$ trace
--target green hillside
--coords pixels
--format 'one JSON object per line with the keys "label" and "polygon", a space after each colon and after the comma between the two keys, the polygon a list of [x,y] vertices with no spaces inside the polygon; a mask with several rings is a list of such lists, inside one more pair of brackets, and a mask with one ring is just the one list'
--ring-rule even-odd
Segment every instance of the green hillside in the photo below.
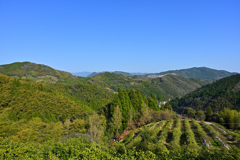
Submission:
{"label": "green hillside", "polygon": [[161,100],[165,100],[169,98],[179,97],[191,92],[200,87],[204,84],[206,84],[206,82],[198,80],[192,79],[187,79],[181,76],[173,75],[167,75],[162,77],[151,79],[146,77],[142,78],[144,76],[139,76],[127,77],[108,72],[104,72],[93,76],[90,80],[91,82],[103,87],[107,87],[113,90],[114,91],[118,91],[119,88],[134,89],[140,89],[141,93],[147,96],[153,96],[153,95],[157,96],[157,99]]}
{"label": "green hillside", "polygon": [[162,75],[172,73],[176,73],[174,74],[180,75],[186,78],[190,78],[199,79],[207,81],[213,81],[229,76],[237,74],[237,73],[228,72],[223,70],[218,70],[212,69],[205,67],[195,67],[193,68],[177,70],[172,70],[164,72],[162,72],[154,74],[147,74],[150,75]]}
{"label": "green hillside", "polygon": [[190,107],[196,110],[207,110],[208,106],[212,106],[211,107],[214,112],[219,111],[223,111],[224,107],[228,107],[231,109],[240,110],[240,74],[236,74],[238,75],[235,75],[218,80],[215,82],[202,87],[195,91],[184,96],[185,97],[174,99],[171,103],[175,110],[180,110],[184,107]]}
{"label": "green hillside", "polygon": [[45,65],[32,63],[30,62],[15,62],[15,63],[3,65],[0,65],[0,73],[4,74],[5,75],[19,77],[26,78],[38,81],[53,82],[57,82],[58,80],[62,80],[71,78],[72,79],[76,79],[77,77],[68,72],[57,70]]}
{"label": "green hillside", "polygon": [[0,91],[1,89],[0,96],[0,112],[7,108],[9,109],[9,113],[10,119],[17,120],[24,118],[29,119],[40,116],[44,121],[43,115],[50,115],[55,118],[58,118],[59,120],[63,120],[67,118],[72,118],[80,115],[86,112],[93,112],[85,103],[78,99],[73,96],[71,96],[65,92],[60,90],[53,86],[40,82],[32,82],[24,80],[17,80],[13,78],[0,74]]}

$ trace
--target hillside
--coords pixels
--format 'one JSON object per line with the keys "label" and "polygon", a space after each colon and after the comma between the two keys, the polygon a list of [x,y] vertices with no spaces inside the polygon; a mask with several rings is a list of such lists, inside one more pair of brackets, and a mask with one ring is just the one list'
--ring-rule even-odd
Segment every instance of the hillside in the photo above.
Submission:
{"label": "hillside", "polygon": [[0,74],[0,100],[1,98],[0,105],[0,112],[6,109],[9,109],[10,119],[18,120],[24,118],[31,119],[29,118],[39,117],[39,116],[45,120],[42,116],[50,115],[60,120],[64,120],[67,118],[71,118],[81,115],[85,112],[93,112],[89,107],[85,105],[83,101],[79,100],[63,91],[61,91],[52,85],[39,82],[31,82],[24,80],[17,80],[13,78]]}
{"label": "hillside", "polygon": [[174,99],[171,103],[173,107],[173,109],[177,111],[181,111],[183,107],[190,107],[196,110],[207,110],[208,106],[212,106],[211,107],[214,112],[219,111],[223,111],[224,107],[228,107],[231,109],[240,110],[240,74],[236,74],[238,75],[235,75],[218,80],[217,81],[202,87],[195,91],[184,96],[185,97]]}
{"label": "hillside", "polygon": [[126,72],[118,71],[114,71],[113,73],[122,75],[128,77],[128,76],[132,76],[132,74]]}
{"label": "hillside", "polygon": [[107,87],[110,88],[115,91],[118,91],[119,88],[134,89],[140,89],[141,93],[147,96],[149,96],[156,95],[158,100],[165,100],[169,98],[172,98],[182,96],[200,87],[204,84],[206,84],[206,82],[200,81],[199,80],[187,79],[181,76],[175,75],[167,75],[159,78],[153,79],[151,79],[147,77],[143,78],[145,76],[140,76],[126,77],[122,75],[118,75],[113,73],[107,72],[103,72],[101,73],[96,75],[91,78],[90,81],[99,85],[103,87]]}
{"label": "hillside", "polygon": [[38,81],[53,82],[57,82],[58,80],[62,80],[71,78],[72,79],[76,79],[77,77],[68,72],[57,70],[45,65],[41,64],[37,64],[29,62],[15,62],[15,63],[3,65],[0,65],[0,73],[5,74],[3,75],[18,77],[26,78]]}
{"label": "hillside", "polygon": [[167,74],[174,73],[178,75],[180,75],[186,78],[191,78],[203,80],[208,81],[213,81],[226,77],[237,74],[237,73],[230,72],[222,70],[218,70],[212,69],[205,67],[195,67],[193,68],[177,70],[172,70],[164,72],[157,73],[153,74],[148,74],[145,76],[152,75],[163,75]]}

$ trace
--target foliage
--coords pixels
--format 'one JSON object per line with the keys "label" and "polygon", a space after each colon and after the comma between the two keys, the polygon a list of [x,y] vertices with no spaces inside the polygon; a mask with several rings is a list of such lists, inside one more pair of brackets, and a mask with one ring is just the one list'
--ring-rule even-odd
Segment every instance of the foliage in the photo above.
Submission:
{"label": "foliage", "polygon": [[46,80],[50,82],[55,82],[59,80],[62,80],[70,78],[75,79],[78,77],[76,76],[74,76],[70,73],[62,71],[56,70],[48,66],[40,64],[37,64],[29,62],[15,62],[15,63],[3,65],[0,66],[0,73],[10,76],[14,76],[28,78],[33,78],[33,76],[35,80],[46,81]]}
{"label": "foliage", "polygon": [[172,132],[172,137],[173,137],[171,142],[170,143],[170,148],[173,150],[180,150],[180,139],[182,134],[181,132],[180,125],[181,121],[178,117],[178,119],[176,119],[175,124],[175,126]]}
{"label": "foliage", "polygon": [[6,108],[11,108],[8,110],[9,120],[16,121],[20,119],[24,119],[29,120],[35,117],[38,117],[42,119],[42,121],[50,123],[51,122],[56,122],[60,120],[65,120],[66,118],[70,118],[77,117],[81,115],[85,112],[91,113],[93,111],[89,107],[84,104],[81,100],[77,99],[73,96],[71,96],[65,92],[62,92],[58,89],[56,87],[50,86],[44,83],[38,82],[29,82],[25,80],[17,80],[0,74],[0,100],[1,98],[0,107],[0,112]]}
{"label": "foliage", "polygon": [[173,100],[170,102],[174,110],[179,112],[180,114],[184,107],[189,107],[194,109],[195,110],[201,110],[206,111],[210,106],[212,110],[212,112],[222,111],[225,107],[229,107],[231,109],[240,110],[240,94],[239,90],[240,78],[240,74],[239,74],[228,77],[224,78],[223,78],[205,86],[193,92],[186,95],[181,98],[177,98]]}
{"label": "foliage", "polygon": [[219,132],[218,134],[218,131],[217,131],[211,126],[207,124],[203,121],[201,121],[201,123],[205,128],[209,130],[214,137],[217,136],[218,136]]}
{"label": "foliage", "polygon": [[153,97],[153,95],[155,95],[157,99],[161,101],[166,100],[170,98],[181,96],[182,96],[200,87],[202,84],[200,85],[196,82],[185,78],[180,76],[172,75],[168,75],[163,77],[151,79],[138,79],[135,77],[126,77],[112,73],[107,72],[103,72],[96,75],[91,78],[90,81],[97,84],[102,87],[106,87],[110,88],[115,91],[118,91],[119,88],[132,89],[137,90],[135,89],[139,89],[141,93],[148,97]]}
{"label": "foliage", "polygon": [[197,148],[197,144],[195,140],[194,134],[191,129],[189,122],[189,120],[188,119],[184,119],[185,132],[187,141],[188,146],[189,145],[191,145],[195,148]]}
{"label": "foliage", "polygon": [[240,129],[240,112],[239,112],[235,110],[231,110],[228,108],[224,108],[224,111],[220,112],[220,116],[223,120],[224,124],[227,128],[237,130],[235,129]]}

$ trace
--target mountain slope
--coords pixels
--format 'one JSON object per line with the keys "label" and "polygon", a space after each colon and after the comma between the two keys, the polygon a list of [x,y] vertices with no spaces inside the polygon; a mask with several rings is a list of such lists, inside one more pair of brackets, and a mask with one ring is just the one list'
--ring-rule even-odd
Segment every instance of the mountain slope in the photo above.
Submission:
{"label": "mountain slope", "polygon": [[33,79],[39,81],[50,81],[57,82],[58,80],[62,80],[70,78],[75,79],[78,77],[76,76],[75,76],[68,72],[57,70],[45,65],[32,63],[30,62],[15,62],[15,63],[3,65],[0,65],[0,73],[4,74],[4,75],[21,77],[26,78]]}
{"label": "mountain slope", "polygon": [[133,76],[129,73],[120,71],[115,71],[112,73],[119,74],[125,76],[129,77],[127,76]]}
{"label": "mountain slope", "polygon": [[185,107],[190,107],[196,110],[207,110],[208,106],[211,106],[212,110],[216,112],[217,111],[221,111],[225,108],[223,107],[228,107],[232,109],[240,110],[240,74],[236,74],[238,75],[235,75],[218,80],[217,81],[202,87],[195,91],[179,99],[179,98],[176,99],[171,102],[172,106],[176,111],[180,111]]}
{"label": "mountain slope", "polygon": [[174,73],[178,75],[180,75],[186,78],[190,78],[201,79],[207,81],[213,81],[229,76],[237,74],[237,73],[228,72],[223,70],[217,70],[204,67],[195,67],[193,68],[177,70],[172,70],[164,72],[162,72],[154,74],[147,74],[147,76],[150,75],[162,75],[167,74]]}
{"label": "mountain slope", "polygon": [[169,98],[173,98],[175,97],[182,96],[200,87],[201,87],[202,83],[205,84],[203,81],[195,80],[191,79],[187,79],[181,76],[175,75],[168,75],[154,79],[151,79],[146,77],[145,79],[138,76],[128,77],[123,76],[108,72],[103,72],[92,77],[90,80],[93,83],[95,83],[103,87],[107,87],[117,92],[119,88],[134,89],[140,89],[141,93],[147,96],[149,96],[156,95],[159,100],[165,100]]}
{"label": "mountain slope", "polygon": [[25,80],[17,80],[11,77],[0,74],[0,112],[9,107],[10,111],[11,118],[16,120],[20,119],[25,118],[41,117],[44,121],[46,120],[40,116],[49,115],[56,117],[54,118],[58,117],[61,121],[67,118],[72,118],[84,114],[84,112],[91,112],[93,111],[80,100],[73,96],[71,96],[67,93],[63,91],[58,89],[50,84],[39,82],[29,82]]}

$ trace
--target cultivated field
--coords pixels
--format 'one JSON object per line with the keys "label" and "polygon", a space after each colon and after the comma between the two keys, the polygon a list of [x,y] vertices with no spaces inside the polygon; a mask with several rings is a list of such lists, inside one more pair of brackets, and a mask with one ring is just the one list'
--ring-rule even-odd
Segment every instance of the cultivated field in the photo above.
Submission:
{"label": "cultivated field", "polygon": [[240,148],[240,143],[234,137],[234,133],[228,130],[222,126],[218,124],[214,123],[207,123],[203,121],[200,122],[193,119],[193,120],[184,119],[184,120],[177,119],[175,120],[172,119],[168,121],[162,121],[148,125],[142,127],[134,130],[124,137],[120,142],[125,144],[126,148],[130,148],[138,145],[143,139],[142,133],[141,131],[145,130],[149,130],[150,135],[154,142],[163,145],[165,145],[168,150],[176,149],[184,145],[192,145],[198,147],[205,147],[211,149],[219,149],[224,147],[230,149],[234,145]]}

